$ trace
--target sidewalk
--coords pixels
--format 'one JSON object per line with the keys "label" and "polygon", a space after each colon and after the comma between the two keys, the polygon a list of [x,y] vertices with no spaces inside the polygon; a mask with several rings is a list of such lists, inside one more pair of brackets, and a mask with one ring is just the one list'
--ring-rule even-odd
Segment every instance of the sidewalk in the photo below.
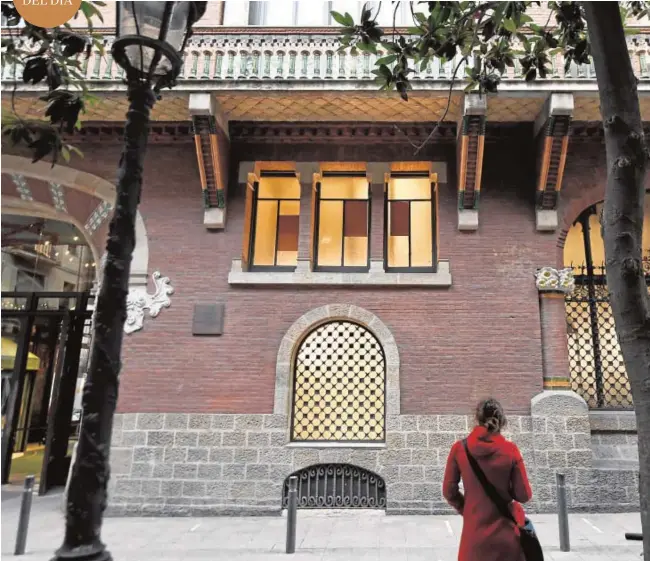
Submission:
{"label": "sidewalk", "polygon": [[[116,561],[266,561],[287,559],[303,561],[456,561],[462,519],[457,516],[389,516],[377,511],[299,511],[296,553],[291,556],[284,555],[286,524],[286,517],[210,518],[106,518],[101,536]],[[560,553],[556,515],[538,515],[533,517],[548,561],[639,561],[642,548],[641,543],[625,541],[624,532],[640,532],[639,514],[578,514],[570,516],[571,553]],[[62,542],[64,522],[61,510],[61,495],[34,497],[25,561],[49,561],[54,551]],[[13,557],[20,498],[2,500],[2,561],[18,558]]]}

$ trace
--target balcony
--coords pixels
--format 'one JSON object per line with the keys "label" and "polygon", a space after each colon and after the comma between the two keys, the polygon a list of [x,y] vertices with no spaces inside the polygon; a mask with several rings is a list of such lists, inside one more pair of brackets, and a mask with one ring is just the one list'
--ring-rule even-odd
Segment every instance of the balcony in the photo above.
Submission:
{"label": "balcony", "polygon": [[[314,89],[317,83],[326,88],[356,89],[360,84],[369,90],[375,89],[373,70],[377,59],[385,55],[353,54],[338,51],[340,45],[335,31],[321,29],[293,31],[274,28],[251,28],[244,31],[240,28],[220,28],[218,32],[196,32],[187,46],[178,87],[196,90],[202,82],[210,82],[211,88],[226,89],[239,89],[260,88],[260,82],[266,82],[271,89]],[[588,66],[572,67],[565,73],[563,55],[557,54],[552,59],[552,71],[549,77],[531,84],[525,84],[519,68],[510,68],[503,78],[505,89],[544,89],[544,85],[560,82],[569,83],[572,90],[596,81],[593,68]],[[103,57],[96,51],[83,61],[82,72],[96,90],[120,88],[124,72],[113,62],[110,52],[113,37],[105,38],[105,53]],[[427,68],[414,74],[414,79],[427,89],[435,89],[451,80],[457,60],[442,64],[435,59]],[[650,35],[628,35],[629,50],[635,72],[640,79],[650,81],[650,67],[647,53],[650,42]],[[2,80],[12,82],[15,76],[21,77],[21,68],[2,67]],[[457,76],[464,77],[464,65],[460,65]],[[30,89],[27,85],[20,89]]]}

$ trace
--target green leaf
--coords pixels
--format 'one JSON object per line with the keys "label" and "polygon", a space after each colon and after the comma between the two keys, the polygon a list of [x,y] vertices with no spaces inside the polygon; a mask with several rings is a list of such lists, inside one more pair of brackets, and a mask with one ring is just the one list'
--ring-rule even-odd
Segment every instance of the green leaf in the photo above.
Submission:
{"label": "green leaf", "polygon": [[70,161],[70,152],[66,146],[61,146],[61,153],[65,161],[68,162]]}
{"label": "green leaf", "polygon": [[410,35],[414,35],[418,36],[422,34],[424,30],[418,27],[410,27],[408,28],[407,29],[407,33]]}
{"label": "green leaf", "polygon": [[503,27],[508,31],[512,33],[516,32],[517,27],[515,23],[512,19],[505,19],[503,22]]}
{"label": "green leaf", "polygon": [[331,11],[330,13],[332,17],[335,21],[341,25],[345,26],[349,25],[347,21],[345,16],[335,11]]}
{"label": "green leaf", "polygon": [[378,59],[377,60],[375,64],[378,66],[392,64],[398,58],[397,55],[389,55]]}

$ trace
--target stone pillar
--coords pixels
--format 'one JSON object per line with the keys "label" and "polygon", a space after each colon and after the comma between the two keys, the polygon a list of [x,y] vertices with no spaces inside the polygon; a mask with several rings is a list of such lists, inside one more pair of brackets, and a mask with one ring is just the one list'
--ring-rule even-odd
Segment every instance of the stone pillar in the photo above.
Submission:
{"label": "stone pillar", "polygon": [[311,270],[310,260],[312,252],[312,238],[311,234],[312,222],[312,205],[314,174],[319,173],[318,162],[296,162],[296,170],[300,177],[301,191],[299,227],[298,262],[296,270],[306,272]]}
{"label": "stone pillar", "polygon": [[541,326],[543,377],[543,389],[548,390],[570,390],[571,388],[566,329],[566,317],[565,298],[567,294],[572,292],[574,287],[574,280],[571,268],[559,270],[549,267],[543,267],[536,272],[536,284],[539,291],[540,316]]}
{"label": "stone pillar", "polygon": [[534,466],[527,466],[532,475],[531,482],[533,486],[533,509],[537,512],[556,512],[557,504],[555,476],[558,471],[566,476],[568,506],[574,508],[580,506],[588,495],[582,491],[591,477],[592,457],[589,417],[587,403],[573,391],[550,391],[546,390],[535,396],[531,402],[531,409],[533,428]]}

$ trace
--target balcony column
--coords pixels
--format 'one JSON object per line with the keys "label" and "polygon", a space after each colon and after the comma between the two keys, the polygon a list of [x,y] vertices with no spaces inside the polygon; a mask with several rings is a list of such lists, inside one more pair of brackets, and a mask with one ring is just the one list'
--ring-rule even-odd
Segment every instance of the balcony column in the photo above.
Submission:
{"label": "balcony column", "polygon": [[571,390],[570,369],[568,355],[567,326],[565,297],[573,291],[575,285],[572,270],[569,268],[558,270],[551,267],[543,267],[536,272],[536,284],[539,294],[542,351],[543,385],[543,390]]}
{"label": "balcony column", "polygon": [[189,100],[189,108],[192,119],[204,209],[204,226],[208,229],[225,229],[226,217],[226,208],[230,142],[229,137],[227,120],[221,111],[216,100],[211,93],[191,93]]}
{"label": "balcony column", "polygon": [[553,93],[548,98],[545,105],[535,122],[534,133],[537,138],[538,147],[537,172],[536,223],[537,231],[555,231],[558,226],[558,215],[557,210],[567,155],[571,121],[574,105],[574,99],[572,94],[562,93]]}

